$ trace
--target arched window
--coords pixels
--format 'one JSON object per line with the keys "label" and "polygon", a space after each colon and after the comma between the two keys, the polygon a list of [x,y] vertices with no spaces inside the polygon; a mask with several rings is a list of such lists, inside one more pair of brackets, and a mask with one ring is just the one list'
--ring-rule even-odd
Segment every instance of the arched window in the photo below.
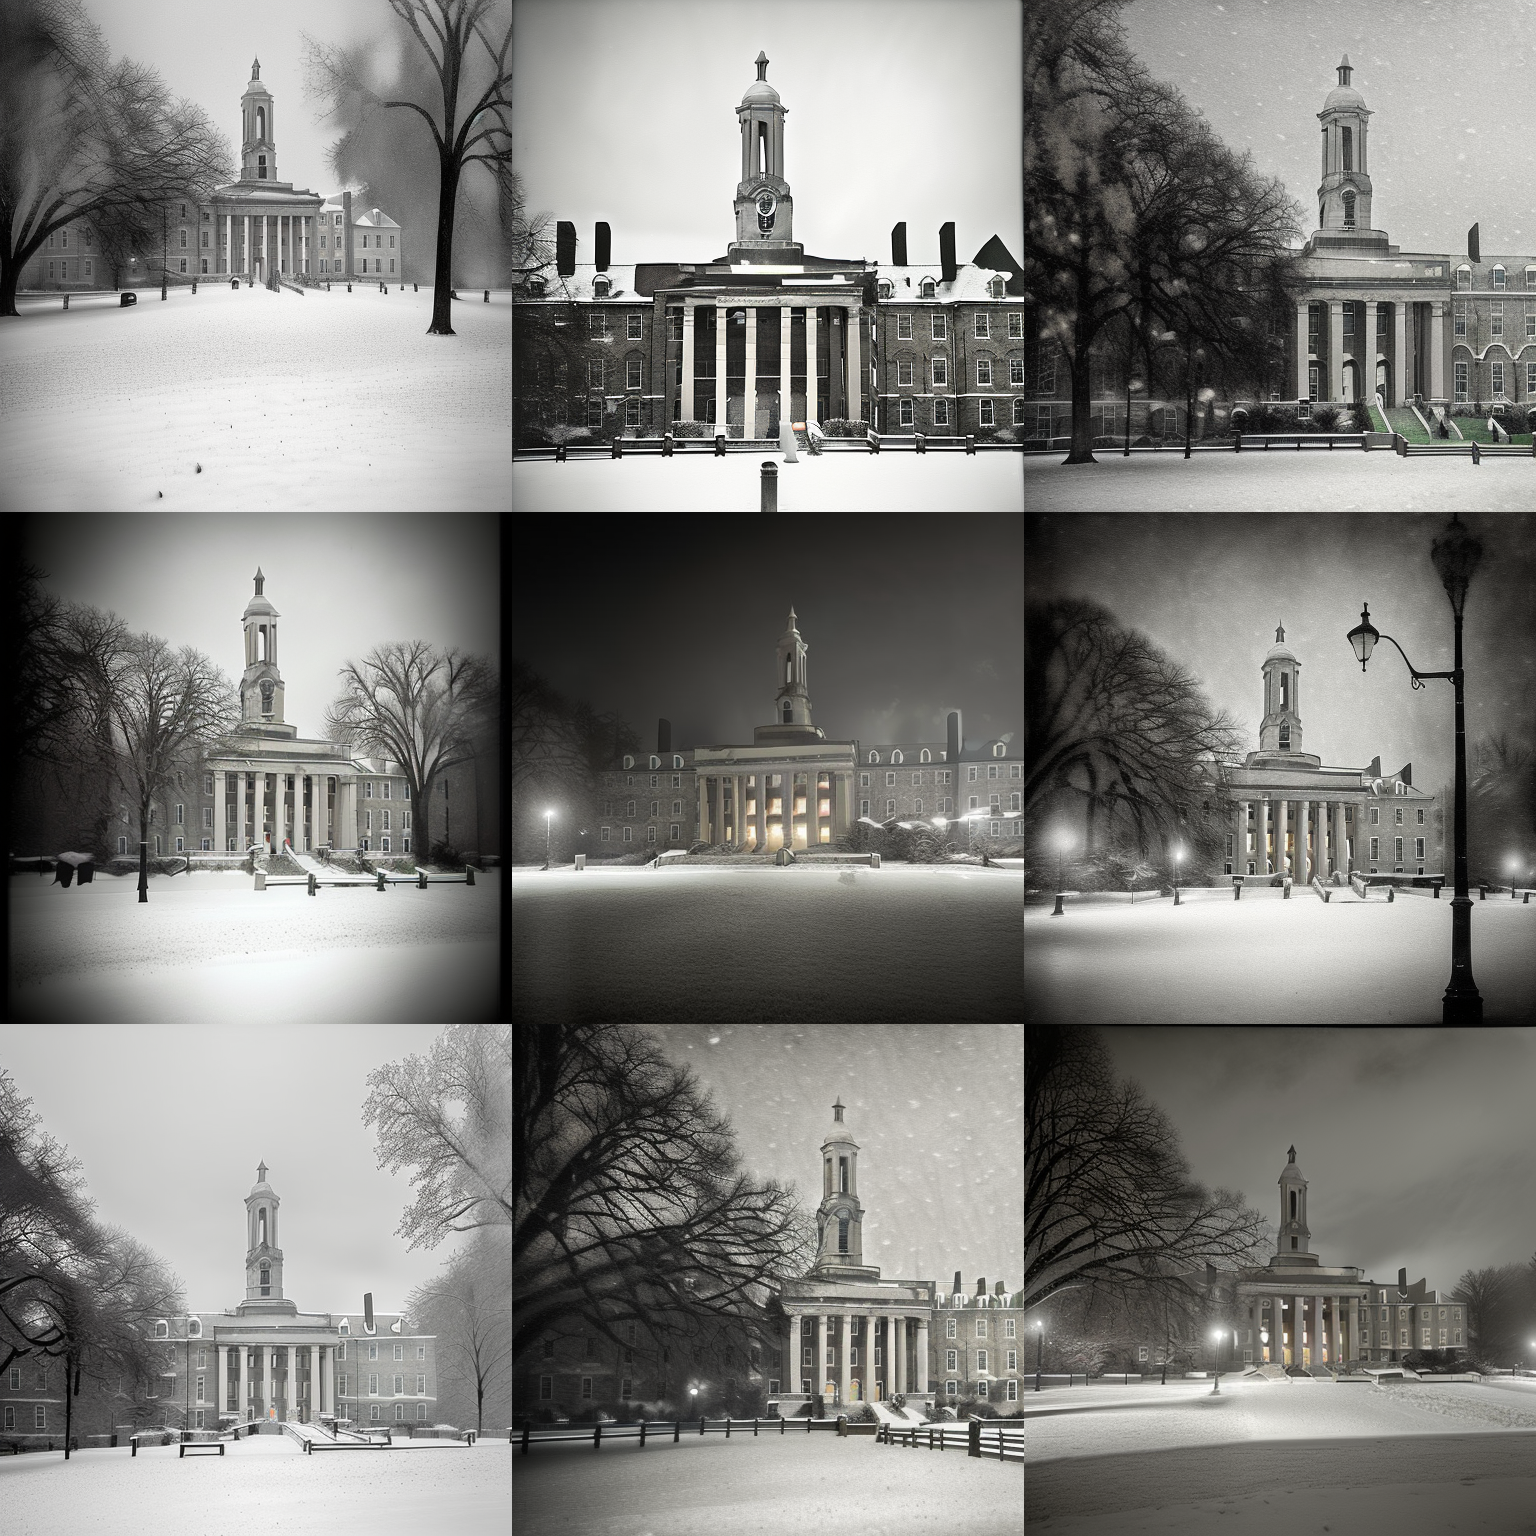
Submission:
{"label": "arched window", "polygon": [[189,1320],[187,1327],[188,1336],[194,1338],[201,1336],[201,1324],[200,1319],[194,1317]]}
{"label": "arched window", "polygon": [[1004,296],[1005,288],[1003,279],[1000,277],[994,277],[989,284],[989,291],[991,296],[995,299],[1000,299]]}
{"label": "arched window", "polygon": [[903,762],[903,753],[899,750],[894,750],[891,756],[891,762],[895,764],[899,764]]}
{"label": "arched window", "polygon": [[1006,756],[1006,744],[1000,742],[993,745],[993,755],[1000,758]]}
{"label": "arched window", "polygon": [[935,284],[933,279],[929,278],[924,278],[920,284],[920,297],[930,299],[935,296]]}
{"label": "arched window", "polygon": [[1343,169],[1347,172],[1353,171],[1353,131],[1351,127],[1343,126],[1342,133]]}
{"label": "arched window", "polygon": [[1463,264],[1457,267],[1456,276],[1456,286],[1461,289],[1470,289],[1472,285],[1471,267],[1467,264]]}
{"label": "arched window", "polygon": [[1354,191],[1346,191],[1343,196],[1344,216],[1344,228],[1355,228],[1355,215],[1356,199]]}
{"label": "arched window", "polygon": [[1506,268],[1501,264],[1497,264],[1493,267],[1492,276],[1492,285],[1495,290],[1503,290],[1507,287],[1506,278]]}
{"label": "arched window", "polygon": [[785,685],[791,685],[793,682],[793,657],[786,657]]}
{"label": "arched window", "polygon": [[878,752],[873,750],[869,753],[868,760],[871,763],[878,763],[880,759]]}
{"label": "arched window", "polygon": [[154,1336],[157,1338],[164,1338],[168,1337],[168,1323],[163,1320],[156,1320],[154,1324]]}
{"label": "arched window", "polygon": [[1285,751],[1290,749],[1290,733],[1288,724],[1282,723],[1279,729],[1279,749]]}
{"label": "arched window", "polygon": [[264,155],[258,155],[258,179],[267,179],[267,157]]}
{"label": "arched window", "polygon": [[889,280],[881,279],[878,283],[879,298],[884,299],[890,299],[892,295],[892,284]]}
{"label": "arched window", "polygon": [[838,1223],[838,1252],[846,1255],[849,1251],[849,1229],[850,1223],[848,1217],[840,1217]]}
{"label": "arched window", "polygon": [[792,717],[792,707],[789,700],[785,700],[783,704],[783,714],[782,718],[784,723],[791,723]]}
{"label": "arched window", "polygon": [[632,756],[627,755],[622,758],[622,765],[624,769],[631,769],[634,765],[634,760]]}
{"label": "arched window", "polygon": [[257,119],[257,138],[260,140],[266,140],[266,116],[264,107],[258,106],[256,115]]}
{"label": "arched window", "polygon": [[259,1267],[259,1295],[264,1296],[270,1296],[270,1264],[263,1263]]}
{"label": "arched window", "polygon": [[264,1207],[259,1209],[258,1216],[258,1245],[264,1245],[267,1241],[267,1214]]}
{"label": "arched window", "polygon": [[1289,708],[1289,695],[1288,674],[1283,671],[1280,675],[1280,707],[1282,711]]}
{"label": "arched window", "polygon": [[649,760],[649,765],[652,770],[659,768],[660,764],[659,756],[652,754]]}
{"label": "arched window", "polygon": [[594,296],[599,297],[606,297],[610,291],[611,283],[608,277],[600,275],[594,279]]}
{"label": "arched window", "polygon": [[927,763],[931,761],[931,754],[929,750],[925,748],[920,751],[920,763]]}
{"label": "arched window", "polygon": [[683,760],[682,756],[674,753],[672,765],[674,769],[681,769],[683,766]]}
{"label": "arched window", "polygon": [[349,1319],[343,1318],[339,1324],[338,1331],[340,1335],[348,1335],[350,1332]]}

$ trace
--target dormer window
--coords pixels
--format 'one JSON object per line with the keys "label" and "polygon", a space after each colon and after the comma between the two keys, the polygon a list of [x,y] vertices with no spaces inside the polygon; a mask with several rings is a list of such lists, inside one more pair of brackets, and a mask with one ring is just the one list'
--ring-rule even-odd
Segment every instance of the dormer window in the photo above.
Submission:
{"label": "dormer window", "polygon": [[622,765],[624,769],[632,769],[634,765],[634,757],[627,755],[622,758]]}
{"label": "dormer window", "polygon": [[1288,724],[1282,723],[1279,728],[1279,750],[1286,751],[1290,750],[1290,732]]}
{"label": "dormer window", "polygon": [[1457,288],[1470,289],[1472,285],[1472,277],[1470,265],[1463,264],[1457,268],[1456,279]]}
{"label": "dormer window", "polygon": [[674,754],[672,762],[673,769],[681,769],[683,766],[683,757],[679,754]]}
{"label": "dormer window", "polygon": [[870,763],[875,764],[879,763],[880,759],[878,751],[872,751],[869,754],[868,759]]}
{"label": "dormer window", "polygon": [[920,297],[927,299],[932,299],[935,295],[935,284],[933,279],[929,278],[924,278],[920,284]]}
{"label": "dormer window", "polygon": [[529,279],[528,286],[532,294],[541,296],[545,292],[546,284],[546,279],[542,274],[533,276]]}
{"label": "dormer window", "polygon": [[659,768],[660,764],[660,760],[659,755],[650,755],[649,764],[650,769],[655,770]]}
{"label": "dormer window", "polygon": [[1495,290],[1506,290],[1506,269],[1502,264],[1497,264],[1493,267],[1492,278],[1492,285]]}
{"label": "dormer window", "polygon": [[994,299],[1000,299],[1004,297],[1005,286],[1002,277],[995,277],[989,282],[988,289],[990,296]]}
{"label": "dormer window", "polygon": [[879,299],[891,299],[893,291],[893,284],[888,280],[880,279],[877,285]]}
{"label": "dormer window", "polygon": [[168,1323],[163,1320],[157,1320],[154,1324],[154,1336],[157,1338],[168,1338]]}
{"label": "dormer window", "polygon": [[993,755],[1000,758],[1006,756],[1006,745],[1000,742],[993,745]]}
{"label": "dormer window", "polygon": [[606,297],[610,291],[611,285],[610,279],[601,275],[594,279],[593,289],[595,297]]}
{"label": "dormer window", "polygon": [[193,1318],[188,1321],[187,1328],[187,1333],[189,1338],[196,1338],[201,1336],[201,1324],[200,1319]]}

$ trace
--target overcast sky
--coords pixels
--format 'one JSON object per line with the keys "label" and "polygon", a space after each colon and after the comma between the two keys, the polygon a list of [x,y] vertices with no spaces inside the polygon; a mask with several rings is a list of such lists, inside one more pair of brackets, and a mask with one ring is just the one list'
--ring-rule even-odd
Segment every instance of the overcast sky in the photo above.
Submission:
{"label": "overcast sky", "polygon": [[319,739],[343,661],[363,658],[377,643],[419,639],[497,657],[499,622],[499,521],[491,514],[279,514],[251,516],[165,514],[32,515],[27,521],[27,557],[47,574],[41,585],[61,597],[115,611],[134,631],[149,631],[175,646],[189,644],[209,656],[236,686],[244,669],[242,618],[259,566],[265,576],[264,593],[278,612],[277,665],[285,683],[285,722],[298,726],[301,738]]}
{"label": "overcast sky", "polygon": [[[1039,516],[1029,521],[1029,597],[1086,597],[1106,605],[1121,623],[1138,628],[1201,681],[1212,702],[1230,711],[1245,729],[1243,752],[1256,750],[1262,713],[1262,664],[1280,624],[1300,666],[1301,750],[1321,757],[1325,766],[1364,768],[1379,753],[1384,774],[1413,763],[1415,785],[1432,792],[1449,783],[1453,772],[1454,706],[1450,683],[1432,680],[1417,692],[1397,651],[1383,639],[1364,674],[1346,638],[1367,602],[1376,629],[1395,638],[1420,672],[1449,670],[1454,662],[1451,606],[1428,555],[1448,519],[1441,514]],[[1529,594],[1536,589],[1536,517],[1492,514],[1462,520],[1484,543],[1484,556],[1468,590],[1464,634],[1469,751],[1481,734],[1506,730],[1529,741],[1536,716],[1536,631]]]}
{"label": "overcast sky", "polygon": [[759,50],[770,58],[766,77],[785,105],[784,169],[793,199],[793,237],[811,255],[890,262],[890,228],[906,220],[910,263],[937,264],[939,226],[955,221],[957,258],[967,262],[994,233],[1022,260],[1021,10],[1015,0],[687,0],[515,0],[514,161],[523,179],[530,210],[575,222],[578,262],[592,262],[595,221],[611,224],[613,262],[702,262],[721,256],[735,235],[734,198],[740,175],[740,132],[735,110],[755,76]]}
{"label": "overcast sky", "polygon": [[1469,226],[1480,223],[1482,257],[1536,253],[1536,206],[1529,192],[1529,158],[1521,140],[1536,111],[1536,4],[1531,0],[1394,0],[1386,6],[1327,0],[1135,0],[1123,11],[1129,42],[1154,77],[1177,87],[1231,148],[1252,150],[1257,171],[1281,177],[1302,207],[1303,239],[1316,230],[1321,164],[1319,114],[1345,52],[1354,70],[1351,81],[1370,111],[1367,167],[1373,190],[1372,224],[1405,252],[1461,255]]}
{"label": "overcast sky", "polygon": [[638,731],[643,751],[654,750],[657,717],[670,719],[674,747],[752,743],[754,727],[773,722],[776,650],[792,605],[805,643],[812,721],[832,740],[884,741],[944,740],[948,710],[960,709],[968,742],[1019,734],[1022,724],[1022,519],[1005,515],[908,515],[893,523],[853,516],[778,517],[769,533],[751,520],[661,516],[607,521],[591,545],[591,569],[571,569],[581,553],[564,527],[521,528],[515,537],[522,572],[512,613],[513,653],[562,691],[618,713]]}
{"label": "overcast sky", "polygon": [[298,1026],[273,1022],[256,1031],[235,1026],[0,1026],[0,1061],[50,1133],[80,1162],[100,1221],[125,1227],[169,1264],[184,1283],[189,1310],[228,1310],[244,1299],[245,1199],[263,1160],[278,1198],[285,1295],[304,1311],[361,1312],[363,1292],[372,1291],[377,1312],[401,1311],[409,1290],[435,1276],[454,1244],[410,1252],[395,1230],[414,1195],[409,1169],[395,1176],[376,1168],[375,1133],[360,1118],[370,1069],[427,1052],[442,1028],[428,1025]]}
{"label": "overcast sky", "polygon": [[1536,1092],[1536,1029],[1318,1029],[1289,1026],[1275,1029],[1110,1028],[1102,1031],[1119,1075],[1132,1078],[1171,1119],[1195,1177],[1206,1185],[1238,1190],[1275,1227],[1279,1218],[1278,1182],[1292,1143],[1307,1186],[1311,1246],[1326,1266],[1358,1266],[1372,1279],[1394,1282],[1399,1268],[1444,1294],[1467,1270],[1529,1260],[1536,1249],[1536,1167],[1530,1155],[1530,1104]]}
{"label": "overcast sky", "polygon": [[821,1198],[821,1145],[832,1125],[834,1100],[845,1104],[845,1125],[858,1146],[858,1190],[864,1212],[863,1257],[887,1279],[933,1279],[945,1291],[960,1268],[967,1293],[984,1277],[990,1292],[1001,1279],[1011,1292],[1023,1285],[1023,1025],[881,1026],[648,1026],[671,1059],[691,1067],[732,1124],[743,1164],[754,1175],[795,1182],[806,1211],[813,1218]]}
{"label": "overcast sky", "polygon": [[327,166],[327,153],[338,132],[316,121],[320,105],[305,99],[301,32],[327,44],[351,43],[370,35],[384,47],[380,58],[394,57],[392,15],[385,0],[265,0],[255,5],[217,5],[198,9],[195,15],[164,0],[85,0],[86,10],[104,33],[114,58],[126,56],[157,69],[172,95],[188,98],[204,108],[230,142],[238,179],[242,132],[240,104],[255,57],[261,60],[261,79],[273,97],[277,179],[326,196],[340,190]]}

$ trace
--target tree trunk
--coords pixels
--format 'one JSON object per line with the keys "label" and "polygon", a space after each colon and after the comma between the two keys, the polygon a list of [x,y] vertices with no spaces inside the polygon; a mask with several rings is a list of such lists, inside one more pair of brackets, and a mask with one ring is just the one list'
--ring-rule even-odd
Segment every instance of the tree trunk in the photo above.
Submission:
{"label": "tree trunk", "polygon": [[147,835],[148,815],[147,808],[141,806],[140,821],[140,848],[138,894],[138,902],[143,903],[148,901],[147,888]]}
{"label": "tree trunk", "polygon": [[7,250],[0,250],[0,316],[17,316],[16,295],[20,272],[20,264],[15,262]]}
{"label": "tree trunk", "polygon": [[439,209],[436,248],[433,314],[428,334],[454,335],[451,318],[453,231],[457,186],[461,170],[459,163],[448,154],[441,156]]}
{"label": "tree trunk", "polygon": [[66,1426],[64,1456],[66,1463],[70,1456],[70,1445],[72,1425],[72,1396],[71,1389],[73,1372],[71,1368],[73,1363],[72,1357],[66,1354],[65,1361],[65,1381],[64,1385],[66,1401]]}

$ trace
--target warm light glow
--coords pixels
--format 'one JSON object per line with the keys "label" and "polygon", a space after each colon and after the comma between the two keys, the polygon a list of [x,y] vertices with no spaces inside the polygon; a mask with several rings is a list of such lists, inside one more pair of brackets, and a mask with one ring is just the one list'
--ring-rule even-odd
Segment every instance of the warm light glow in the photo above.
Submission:
{"label": "warm light glow", "polygon": [[551,809],[545,811],[546,819],[551,817],[556,813]]}
{"label": "warm light glow", "polygon": [[822,827],[820,830],[820,841],[823,843],[830,843],[831,839],[831,831],[830,827]]}

